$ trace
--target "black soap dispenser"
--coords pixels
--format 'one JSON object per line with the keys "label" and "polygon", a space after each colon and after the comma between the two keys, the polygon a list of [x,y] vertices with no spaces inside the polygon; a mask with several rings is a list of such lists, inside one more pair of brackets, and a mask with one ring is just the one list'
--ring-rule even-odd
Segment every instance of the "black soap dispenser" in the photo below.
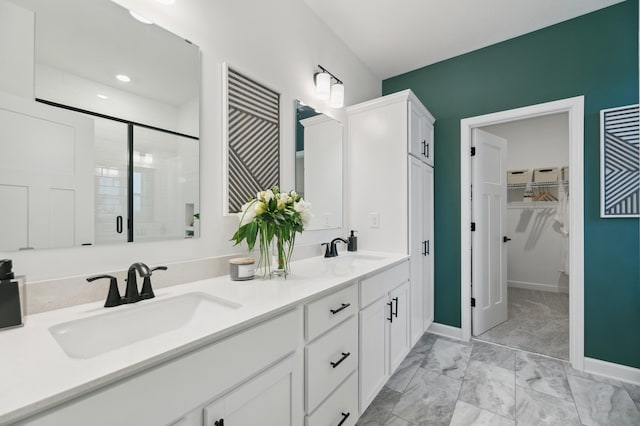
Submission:
{"label": "black soap dispenser", "polygon": [[351,252],[353,252],[357,251],[357,237],[353,234],[358,231],[351,230],[350,232],[350,236],[348,238],[347,250]]}
{"label": "black soap dispenser", "polygon": [[14,274],[12,270],[12,261],[8,259],[0,260],[0,329],[15,327],[23,325],[23,316],[18,281],[14,279]]}

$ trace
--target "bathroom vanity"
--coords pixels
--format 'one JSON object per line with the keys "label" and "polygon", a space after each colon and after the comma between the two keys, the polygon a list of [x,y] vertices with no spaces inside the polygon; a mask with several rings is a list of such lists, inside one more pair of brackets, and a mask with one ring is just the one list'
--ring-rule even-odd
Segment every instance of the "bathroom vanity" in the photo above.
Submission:
{"label": "bathroom vanity", "polygon": [[[327,259],[317,257],[294,262],[290,279],[233,282],[226,276],[160,289],[153,300],[112,308],[103,308],[101,303],[92,303],[28,316],[24,328],[0,332],[0,347],[12,349],[3,351],[0,373],[4,381],[0,394],[0,424],[39,425],[65,424],[120,425],[160,424],[179,425],[349,425],[356,424],[362,404],[361,382],[380,382],[380,377],[369,378],[371,361],[383,356],[383,379],[389,377],[409,348],[407,300],[393,301],[397,294],[408,298],[409,265],[407,255],[372,252],[360,252]],[[391,300],[391,308],[370,320],[365,308]],[[387,317],[393,317],[393,325],[384,326]],[[383,347],[374,346],[374,342],[383,342]]]}

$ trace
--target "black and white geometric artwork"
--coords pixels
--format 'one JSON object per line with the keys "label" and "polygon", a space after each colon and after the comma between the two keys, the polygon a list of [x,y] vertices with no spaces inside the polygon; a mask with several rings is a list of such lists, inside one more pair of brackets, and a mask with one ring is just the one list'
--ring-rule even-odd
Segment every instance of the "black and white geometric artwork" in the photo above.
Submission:
{"label": "black and white geometric artwork", "polygon": [[280,184],[280,142],[279,105],[280,95],[272,90],[250,79],[231,68],[227,68],[227,169],[228,213],[235,213],[240,211],[243,204],[251,197],[255,197],[257,192]]}
{"label": "black and white geometric artwork", "polygon": [[640,217],[640,136],[639,105],[632,105],[623,107],[600,110],[601,128],[601,218]]}

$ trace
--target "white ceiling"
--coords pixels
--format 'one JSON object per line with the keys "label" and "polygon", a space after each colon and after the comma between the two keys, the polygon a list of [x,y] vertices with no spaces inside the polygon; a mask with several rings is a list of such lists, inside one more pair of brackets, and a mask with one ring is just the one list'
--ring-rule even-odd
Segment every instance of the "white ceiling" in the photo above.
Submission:
{"label": "white ceiling", "polygon": [[512,38],[618,3],[624,0],[303,0],[353,51],[377,76],[384,79]]}

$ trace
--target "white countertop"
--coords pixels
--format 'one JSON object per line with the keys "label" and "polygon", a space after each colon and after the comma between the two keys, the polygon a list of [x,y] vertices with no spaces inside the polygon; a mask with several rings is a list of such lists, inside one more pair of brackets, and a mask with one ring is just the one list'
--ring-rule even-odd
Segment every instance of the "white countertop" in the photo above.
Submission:
{"label": "white countertop", "polygon": [[[291,275],[286,279],[262,280],[257,270],[256,279],[248,281],[231,281],[228,275],[155,290],[156,299],[105,309],[102,301],[26,316],[24,327],[0,331],[0,424],[7,424],[36,413],[162,362],[250,326],[266,318],[305,302],[344,284],[406,260],[408,256],[404,254],[358,251],[355,256],[371,257],[365,261],[350,263],[347,259],[350,254],[344,253],[337,258],[327,259],[316,257],[291,263]],[[88,359],[69,358],[48,330],[50,326],[109,312],[131,309],[161,300],[192,292],[201,292],[237,303],[243,306],[198,322]],[[124,283],[120,283],[122,293]]]}

